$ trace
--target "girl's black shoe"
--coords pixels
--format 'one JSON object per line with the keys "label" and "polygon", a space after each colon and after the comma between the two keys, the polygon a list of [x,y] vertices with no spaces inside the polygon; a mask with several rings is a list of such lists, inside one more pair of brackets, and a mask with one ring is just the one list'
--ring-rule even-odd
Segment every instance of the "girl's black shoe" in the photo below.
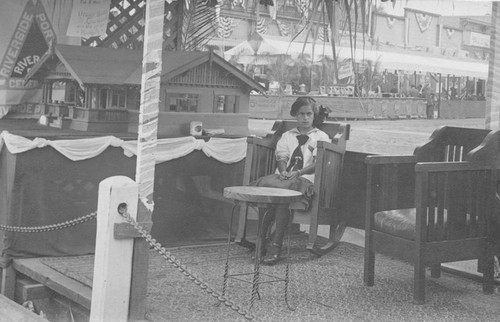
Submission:
{"label": "girl's black shoe", "polygon": [[274,243],[268,247],[266,255],[262,257],[262,264],[267,265],[274,265],[279,262],[282,258],[281,257],[281,246],[277,244]]}

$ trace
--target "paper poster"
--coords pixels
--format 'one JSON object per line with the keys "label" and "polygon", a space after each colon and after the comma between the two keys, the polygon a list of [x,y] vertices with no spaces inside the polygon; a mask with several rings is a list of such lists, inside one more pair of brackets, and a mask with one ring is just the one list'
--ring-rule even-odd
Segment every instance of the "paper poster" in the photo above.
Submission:
{"label": "paper poster", "polygon": [[105,35],[109,18],[111,0],[74,0],[67,32],[67,36],[71,36],[87,38],[97,36]]}
{"label": "paper poster", "polygon": [[351,62],[350,61],[346,61],[346,62],[341,63],[338,68],[338,78],[341,79],[342,79],[353,76],[353,67]]}
{"label": "paper poster", "polygon": [[490,47],[490,35],[486,34],[478,33],[474,32],[470,32],[469,44],[467,45],[488,48]]}

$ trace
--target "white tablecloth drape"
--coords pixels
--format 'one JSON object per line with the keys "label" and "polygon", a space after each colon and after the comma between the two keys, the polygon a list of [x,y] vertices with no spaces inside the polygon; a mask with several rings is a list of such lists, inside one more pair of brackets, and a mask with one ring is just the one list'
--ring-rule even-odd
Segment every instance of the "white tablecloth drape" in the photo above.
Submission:
{"label": "white tablecloth drape", "polygon": [[[36,138],[32,140],[4,131],[0,134],[0,153],[4,145],[13,154],[22,153],[37,148],[42,148],[50,146],[69,159],[73,161],[79,161],[89,159],[99,155],[109,147],[121,147],[127,157],[131,157],[137,154],[137,141],[125,141],[113,136],[106,136],[94,138],[67,140],[49,140],[42,138]],[[211,157],[221,162],[231,164],[245,159],[247,147],[246,138],[233,139],[213,138],[206,142],[189,136],[189,137],[157,139],[156,163],[164,162],[185,156],[196,150],[201,150],[209,157]]]}

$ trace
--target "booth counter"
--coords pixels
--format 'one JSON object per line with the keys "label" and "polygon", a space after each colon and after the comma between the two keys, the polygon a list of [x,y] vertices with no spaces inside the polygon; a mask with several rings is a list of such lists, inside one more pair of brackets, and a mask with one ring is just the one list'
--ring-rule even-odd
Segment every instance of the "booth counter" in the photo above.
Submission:
{"label": "booth counter", "polygon": [[[312,97],[320,104],[331,109],[329,116],[330,119],[387,119],[410,118],[426,118],[426,101],[419,98],[372,98],[307,95]],[[291,106],[298,96],[297,95],[287,96],[271,96],[265,97],[261,95],[251,95],[249,109],[250,117],[254,118],[273,119],[283,119],[292,118],[289,113]]]}

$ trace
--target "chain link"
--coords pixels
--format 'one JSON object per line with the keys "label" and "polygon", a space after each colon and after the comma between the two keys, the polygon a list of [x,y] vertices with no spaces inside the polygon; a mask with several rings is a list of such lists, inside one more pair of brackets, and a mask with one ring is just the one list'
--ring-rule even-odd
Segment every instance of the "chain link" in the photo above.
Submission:
{"label": "chain link", "polygon": [[95,219],[97,215],[97,211],[71,220],[55,224],[40,226],[26,227],[12,226],[4,225],[0,225],[0,230],[12,232],[25,233],[37,233],[58,230],[81,224],[88,221]]}
{"label": "chain link", "polygon": [[166,250],[161,244],[156,242],[149,233],[134,220],[128,213],[121,214],[128,223],[132,224],[134,227],[149,244],[168,262],[178,269],[186,277],[197,285],[203,290],[231,309],[235,311],[246,319],[256,321],[256,317],[247,310],[242,308],[230,300],[223,294],[215,290],[206,283],[201,280],[196,274],[192,272],[175,257]]}

